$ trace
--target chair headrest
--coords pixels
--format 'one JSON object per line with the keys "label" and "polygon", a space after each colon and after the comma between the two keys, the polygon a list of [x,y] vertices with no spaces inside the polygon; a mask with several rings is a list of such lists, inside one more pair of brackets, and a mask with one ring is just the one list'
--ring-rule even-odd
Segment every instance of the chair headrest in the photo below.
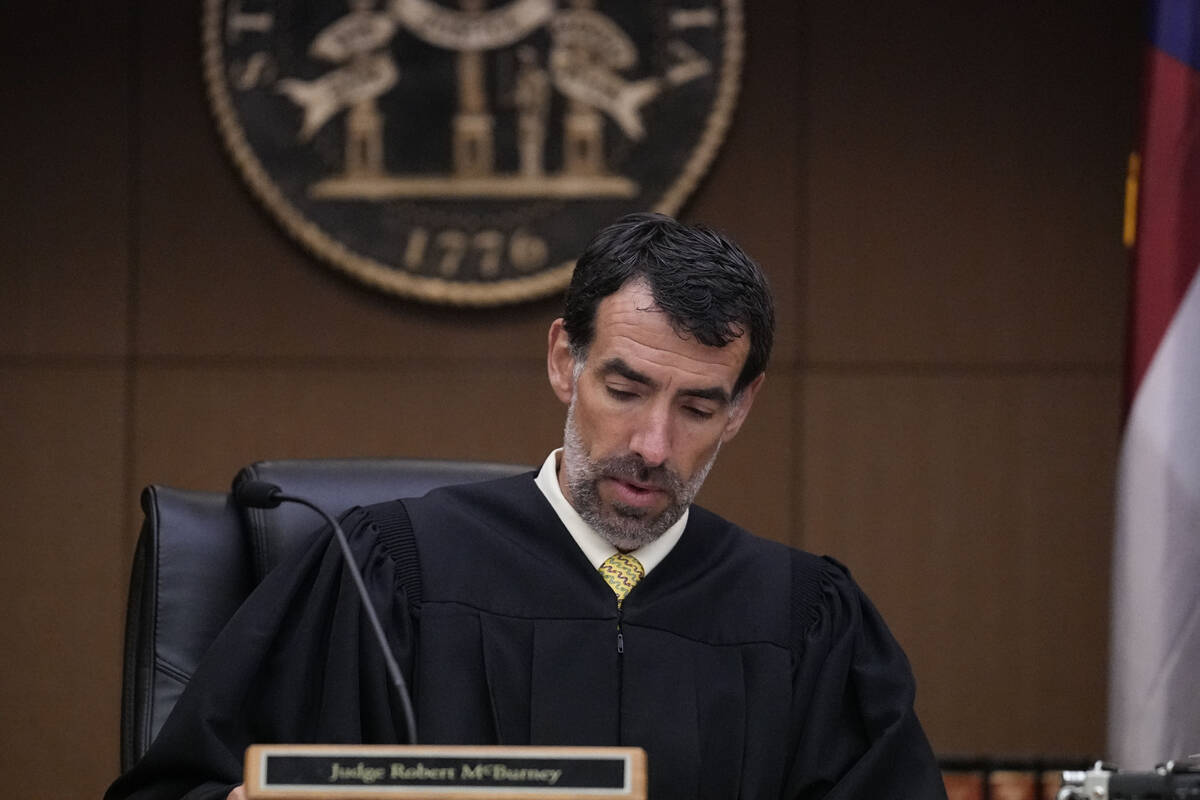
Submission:
{"label": "chair headrest", "polygon": [[[259,461],[240,470],[233,482],[234,487],[247,480],[260,480],[279,485],[285,493],[302,497],[314,503],[336,518],[353,507],[408,497],[417,497],[442,486],[510,476],[530,471],[529,467],[509,464],[429,459],[388,459],[352,458],[348,459],[294,459]],[[274,509],[243,508],[241,512],[252,552],[256,581],[261,578],[296,548],[301,547],[322,525],[322,520],[308,508],[286,503]]]}

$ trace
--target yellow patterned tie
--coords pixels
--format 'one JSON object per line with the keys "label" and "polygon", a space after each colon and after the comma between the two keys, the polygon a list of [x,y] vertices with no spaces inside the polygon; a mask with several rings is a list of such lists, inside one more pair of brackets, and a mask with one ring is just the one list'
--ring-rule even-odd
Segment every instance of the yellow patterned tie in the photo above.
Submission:
{"label": "yellow patterned tie", "polygon": [[619,609],[626,596],[645,574],[643,566],[634,556],[619,552],[609,557],[597,570],[616,595]]}

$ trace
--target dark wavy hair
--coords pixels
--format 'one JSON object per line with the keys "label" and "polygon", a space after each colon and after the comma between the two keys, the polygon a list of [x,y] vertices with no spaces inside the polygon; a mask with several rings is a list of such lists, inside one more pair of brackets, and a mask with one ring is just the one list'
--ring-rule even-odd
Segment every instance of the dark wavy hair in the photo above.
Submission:
{"label": "dark wavy hair", "polygon": [[578,259],[566,296],[563,318],[572,353],[577,361],[583,361],[594,338],[595,313],[600,302],[634,279],[644,279],[658,307],[667,314],[675,331],[709,346],[722,347],[741,335],[749,335],[749,352],[733,391],[735,397],[765,369],[772,348],[774,331],[774,307],[770,288],[759,266],[734,241],[703,225],[687,225],[661,214],[640,213],[625,217],[597,233]]}

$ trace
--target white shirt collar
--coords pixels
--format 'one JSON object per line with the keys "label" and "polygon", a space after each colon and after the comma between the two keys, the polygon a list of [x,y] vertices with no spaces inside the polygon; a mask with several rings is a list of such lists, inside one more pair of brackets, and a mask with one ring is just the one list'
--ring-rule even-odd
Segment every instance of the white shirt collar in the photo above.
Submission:
{"label": "white shirt collar", "polygon": [[[557,477],[558,463],[561,447],[550,453],[536,477],[535,482],[575,541],[593,566],[597,568],[609,557],[618,551],[585,522],[563,494]],[[662,561],[678,542],[686,526],[690,512],[689,507],[676,522],[654,541],[631,552],[642,565],[647,574]]]}

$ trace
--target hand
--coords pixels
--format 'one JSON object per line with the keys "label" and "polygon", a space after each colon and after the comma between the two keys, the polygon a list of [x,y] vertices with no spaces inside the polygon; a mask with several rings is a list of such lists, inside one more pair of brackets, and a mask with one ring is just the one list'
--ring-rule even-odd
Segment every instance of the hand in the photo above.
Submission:
{"label": "hand", "polygon": [[238,785],[228,795],[226,800],[247,800],[247,796],[245,790],[244,785]]}

